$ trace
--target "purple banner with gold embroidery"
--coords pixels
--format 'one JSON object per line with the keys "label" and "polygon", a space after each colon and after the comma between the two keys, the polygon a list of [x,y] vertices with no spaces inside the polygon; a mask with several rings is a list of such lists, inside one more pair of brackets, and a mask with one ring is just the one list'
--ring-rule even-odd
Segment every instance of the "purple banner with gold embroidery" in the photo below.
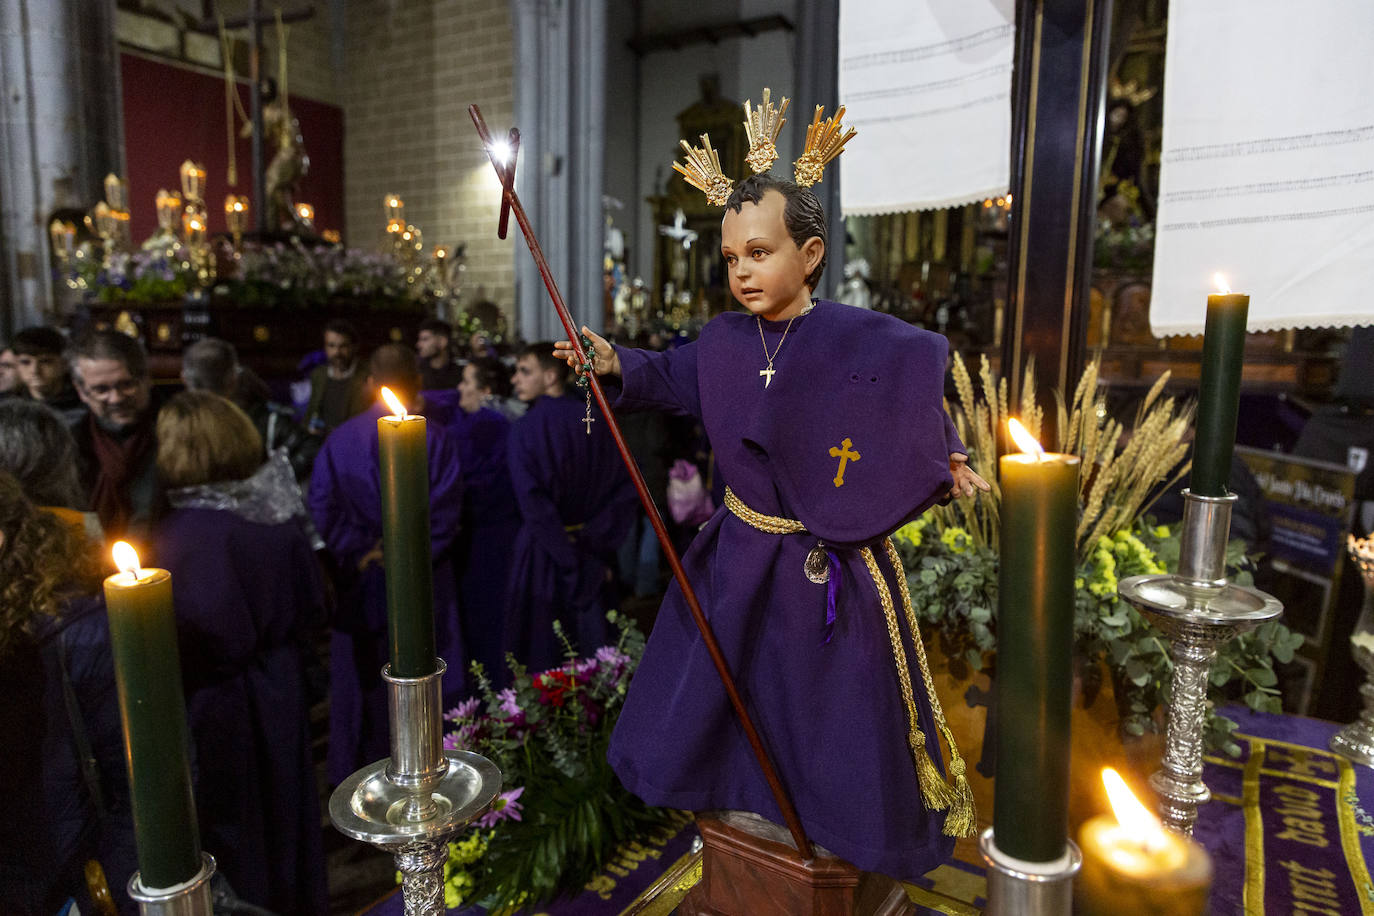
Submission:
{"label": "purple banner with gold embroidery", "polygon": [[1254,916],[1265,914],[1374,914],[1374,888],[1366,864],[1374,854],[1374,771],[1356,765],[1326,749],[1337,725],[1299,717],[1266,715],[1231,707],[1224,712],[1240,724],[1235,738],[1242,749],[1241,757],[1208,756],[1204,776],[1214,800],[1200,808],[1195,836],[1213,857],[1215,877],[1210,912]]}

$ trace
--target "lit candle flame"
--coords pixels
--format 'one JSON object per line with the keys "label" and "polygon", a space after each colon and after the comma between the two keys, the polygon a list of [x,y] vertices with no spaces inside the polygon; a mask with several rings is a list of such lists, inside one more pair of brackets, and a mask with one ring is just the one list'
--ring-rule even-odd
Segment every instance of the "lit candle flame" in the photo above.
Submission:
{"label": "lit candle flame", "polygon": [[1008,430],[1017,447],[1023,452],[1035,455],[1039,458],[1044,458],[1044,449],[1040,444],[1024,427],[1017,419],[1011,417],[1008,421]]}
{"label": "lit candle flame", "polygon": [[1113,812],[1119,824],[1128,831],[1143,840],[1156,835],[1163,829],[1159,819],[1137,799],[1118,772],[1109,766],[1102,769],[1102,777]]}
{"label": "lit candle flame", "polygon": [[1230,295],[1232,291],[1224,276],[1219,272],[1214,274],[1214,282],[1218,288],[1218,292],[1223,295]]}
{"label": "lit candle flame", "polygon": [[404,405],[388,387],[383,386],[380,392],[383,399],[387,404],[393,415],[402,420],[406,419],[407,413]]}
{"label": "lit candle flame", "polygon": [[116,542],[112,548],[113,561],[121,573],[131,573],[135,580],[139,577],[140,563],[135,548],[127,542],[122,540]]}

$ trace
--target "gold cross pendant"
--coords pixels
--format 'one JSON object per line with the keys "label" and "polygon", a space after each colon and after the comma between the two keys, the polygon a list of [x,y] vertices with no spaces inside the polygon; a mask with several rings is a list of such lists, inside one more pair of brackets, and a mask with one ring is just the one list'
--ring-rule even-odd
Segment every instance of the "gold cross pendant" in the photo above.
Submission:
{"label": "gold cross pendant", "polygon": [[765,377],[765,388],[769,387],[773,376],[776,372],[771,363],[764,369],[759,371],[759,375]]}

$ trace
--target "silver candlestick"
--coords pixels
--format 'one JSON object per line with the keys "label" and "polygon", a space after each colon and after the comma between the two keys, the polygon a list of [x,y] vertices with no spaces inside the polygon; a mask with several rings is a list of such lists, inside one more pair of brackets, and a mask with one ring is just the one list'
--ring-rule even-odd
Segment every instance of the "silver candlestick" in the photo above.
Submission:
{"label": "silver candlestick", "polygon": [[355,772],[336,789],[329,802],[330,817],[336,828],[347,835],[392,853],[402,877],[402,891],[406,916],[441,916],[444,912],[443,873],[449,837],[486,812],[500,791],[503,776],[492,762],[472,752],[442,749],[441,681],[447,665],[439,658],[435,673],[417,678],[392,678],[389,664],[382,673],[387,685],[390,726],[390,757]]}
{"label": "silver candlestick", "polygon": [[1169,639],[1174,666],[1166,729],[1166,744],[1161,769],[1151,776],[1151,785],[1160,796],[1160,814],[1167,827],[1189,836],[1196,821],[1198,805],[1210,800],[1210,792],[1202,780],[1203,733],[1210,668],[1220,646],[1282,613],[1282,603],[1262,591],[1228,583],[1225,570],[1225,554],[1235,496],[1205,497],[1185,489],[1178,573],[1136,576],[1120,581],[1119,594],[1134,605]]}
{"label": "silver candlestick", "polygon": [[1374,537],[1358,539],[1351,535],[1348,539],[1348,550],[1363,575],[1365,592],[1363,607],[1351,636],[1351,647],[1354,660],[1367,674],[1359,689],[1365,707],[1357,720],[1346,726],[1331,739],[1329,745],[1332,750],[1355,762],[1368,766],[1374,766]]}
{"label": "silver candlestick", "polygon": [[154,889],[143,887],[140,872],[135,872],[129,880],[128,891],[131,898],[138,903],[141,916],[213,916],[210,880],[216,869],[215,857],[202,851],[202,868],[189,880],[175,887]]}

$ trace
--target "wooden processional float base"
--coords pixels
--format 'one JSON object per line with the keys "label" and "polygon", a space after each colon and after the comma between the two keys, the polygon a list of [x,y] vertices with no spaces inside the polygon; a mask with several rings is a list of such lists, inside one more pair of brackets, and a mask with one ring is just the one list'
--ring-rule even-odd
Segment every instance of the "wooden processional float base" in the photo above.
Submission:
{"label": "wooden processional float base", "polygon": [[765,821],[754,822],[732,817],[733,813],[719,815],[697,815],[697,826],[704,843],[701,880],[683,900],[675,912],[684,916],[907,916],[916,910],[899,883],[885,876],[862,871],[842,859],[819,853],[811,861],[801,862],[786,832]]}

